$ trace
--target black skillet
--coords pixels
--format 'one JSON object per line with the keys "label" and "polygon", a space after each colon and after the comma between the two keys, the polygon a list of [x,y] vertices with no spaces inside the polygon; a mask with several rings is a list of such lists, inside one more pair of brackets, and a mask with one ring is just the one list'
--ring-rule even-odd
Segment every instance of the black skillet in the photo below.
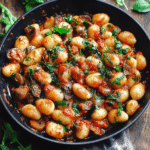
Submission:
{"label": "black skillet", "polygon": [[[45,21],[45,16],[41,13],[43,9],[47,15],[47,16],[51,16],[55,13],[59,13],[61,12],[66,13],[79,14],[83,14],[83,12],[87,12],[92,14],[97,13],[103,12],[108,14],[111,18],[110,22],[118,26],[123,30],[127,30],[133,33],[137,39],[137,43],[135,46],[137,51],[142,51],[147,60],[147,67],[142,75],[144,81],[150,75],[145,73],[145,72],[149,70],[150,66],[150,39],[144,29],[136,20],[121,9],[113,5],[103,1],[99,0],[88,0],[90,1],[84,0],[52,0],[49,2],[47,2],[36,7],[30,11],[26,13],[23,17],[17,20],[15,24],[11,27],[4,38],[0,46],[0,67],[4,66],[8,61],[6,57],[6,53],[9,49],[13,47],[16,39],[19,35],[24,35],[24,28],[28,25],[34,23],[41,23]],[[3,89],[6,89],[7,97],[10,102],[10,94],[8,82],[0,71],[0,93],[2,103],[4,107],[8,113],[16,122],[18,124],[28,132],[34,135],[47,141],[50,141],[56,143],[70,145],[78,145],[89,144],[97,142],[102,141],[120,133],[126,129],[138,119],[142,114],[148,106],[150,102],[150,80],[147,80],[147,85],[145,96],[139,102],[141,106],[135,114],[131,116],[128,122],[122,124],[116,125],[109,129],[103,136],[97,137],[92,136],[84,140],[78,140],[73,143],[69,143],[55,140],[47,135],[38,134],[33,132],[21,121],[20,116],[15,109],[9,106],[4,97]]]}

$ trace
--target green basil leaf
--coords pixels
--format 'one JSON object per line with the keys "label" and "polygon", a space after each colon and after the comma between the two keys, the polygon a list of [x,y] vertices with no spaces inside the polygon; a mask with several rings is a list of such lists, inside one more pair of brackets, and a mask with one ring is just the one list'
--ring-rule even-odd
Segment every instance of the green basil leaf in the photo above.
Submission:
{"label": "green basil leaf", "polygon": [[71,30],[63,28],[57,28],[53,27],[55,31],[57,31],[60,35],[69,33],[70,31],[71,33]]}
{"label": "green basil leaf", "polygon": [[0,35],[6,35],[4,34],[7,33],[8,29],[12,26],[17,19],[17,18],[13,16],[9,9],[8,9],[0,3],[0,6],[2,14],[2,19],[0,19],[0,23],[1,22],[5,24],[5,28],[4,31],[5,29],[5,33],[2,33]]}
{"label": "green basil leaf", "polygon": [[124,0],[115,0],[115,1],[118,5],[123,6],[128,10],[128,8],[125,3]]}
{"label": "green basil leaf", "polygon": [[150,3],[144,0],[137,0],[134,5],[133,4],[132,10],[140,12],[149,12],[150,10]]}
{"label": "green basil leaf", "polygon": [[24,5],[25,9],[26,12],[30,10],[36,6],[40,3],[43,3],[45,1],[41,0],[20,0],[22,1],[22,5]]}

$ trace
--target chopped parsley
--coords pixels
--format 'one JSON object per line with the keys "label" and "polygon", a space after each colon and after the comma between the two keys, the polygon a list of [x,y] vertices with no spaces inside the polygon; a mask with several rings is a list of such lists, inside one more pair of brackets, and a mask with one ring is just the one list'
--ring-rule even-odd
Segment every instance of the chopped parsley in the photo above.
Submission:
{"label": "chopped parsley", "polygon": [[84,26],[87,28],[90,26],[88,22],[87,21],[83,21]]}
{"label": "chopped parsley", "polygon": [[96,105],[96,102],[94,106],[96,110],[99,110],[99,108],[97,104]]}
{"label": "chopped parsley", "polygon": [[15,73],[12,73],[10,77],[12,81],[13,79],[14,81],[15,75]]}
{"label": "chopped parsley", "polygon": [[35,95],[34,94],[34,90],[35,89],[31,88],[31,92],[34,97]]}
{"label": "chopped parsley", "polygon": [[48,32],[44,34],[47,36],[50,35],[50,32]]}
{"label": "chopped parsley", "polygon": [[138,78],[134,72],[135,77],[131,78],[136,82],[139,80],[139,76]]}
{"label": "chopped parsley", "polygon": [[121,85],[120,81],[124,79],[124,76],[116,78],[114,81],[109,81],[112,85],[117,84],[117,85]]}
{"label": "chopped parsley", "polygon": [[100,32],[102,36],[104,31],[107,31],[103,28],[102,27]]}
{"label": "chopped parsley", "polygon": [[74,17],[73,19],[70,15],[66,15],[68,16],[64,17],[64,20],[69,23],[74,22],[77,26],[78,24],[78,22],[74,20],[76,19]]}
{"label": "chopped parsley", "polygon": [[111,57],[105,54],[107,53],[104,53],[104,57],[107,57],[107,59],[111,65],[112,67],[113,63],[110,58]]}
{"label": "chopped parsley", "polygon": [[108,106],[113,106],[115,104],[111,101],[110,101],[108,102],[107,103]]}
{"label": "chopped parsley", "polygon": [[32,80],[33,78],[33,73],[34,71],[30,68],[29,67],[28,73],[29,74],[25,76],[27,79]]}
{"label": "chopped parsley", "polygon": [[39,71],[39,68],[35,68],[34,71],[35,72]]}
{"label": "chopped parsley", "polygon": [[117,121],[115,116],[114,118],[115,122],[118,123],[123,123],[121,121]]}
{"label": "chopped parsley", "polygon": [[109,28],[113,26],[110,24],[107,25]]}
{"label": "chopped parsley", "polygon": [[58,55],[52,55],[52,62],[56,61],[54,60],[58,58]]}
{"label": "chopped parsley", "polygon": [[56,75],[57,74],[51,73],[52,81],[54,84],[59,85],[60,85],[60,82]]}
{"label": "chopped parsley", "polygon": [[69,38],[68,39],[68,43],[70,43],[72,39],[71,37]]}
{"label": "chopped parsley", "polygon": [[121,115],[121,114],[123,110],[124,104],[120,103],[118,109],[118,111],[117,116]]}
{"label": "chopped parsley", "polygon": [[107,94],[106,96],[108,99],[109,100],[117,100],[115,101],[120,102],[118,96],[119,95],[115,95],[115,96],[111,94]]}
{"label": "chopped parsley", "polygon": [[78,114],[80,113],[79,107],[77,103],[72,103],[72,106],[75,113]]}
{"label": "chopped parsley", "polygon": [[116,36],[116,33],[118,33],[118,31],[116,27],[112,32],[112,35]]}
{"label": "chopped parsley", "polygon": [[109,70],[105,65],[103,60],[102,59],[103,65],[101,69],[100,64],[98,64],[98,67],[101,74],[100,77],[102,78],[106,77],[110,79],[111,78]]}
{"label": "chopped parsley", "polygon": [[31,59],[32,58],[28,57],[27,56],[26,61],[30,61]]}
{"label": "chopped parsley", "polygon": [[79,52],[82,57],[83,53],[83,52],[81,48]]}
{"label": "chopped parsley", "polygon": [[49,73],[53,73],[55,69],[57,66],[58,65],[53,65],[50,63],[46,64],[46,63],[42,61],[41,60],[40,65],[44,65],[48,70]]}
{"label": "chopped parsley", "polygon": [[69,55],[73,56],[72,57],[69,61],[69,63],[75,65],[77,62],[76,58],[73,54],[69,53]]}
{"label": "chopped parsley", "polygon": [[89,42],[85,39],[84,38],[83,43],[85,46],[86,51],[89,50],[97,51],[98,50],[92,43],[92,47],[90,43],[91,42]]}
{"label": "chopped parsley", "polygon": [[115,40],[116,45],[115,43],[114,48],[118,49],[121,48],[122,48],[122,44],[119,40]]}
{"label": "chopped parsley", "polygon": [[119,54],[119,55],[122,54],[124,55],[128,53],[126,49],[121,48],[118,50],[113,51],[110,53]]}
{"label": "chopped parsley", "polygon": [[55,100],[54,104],[57,106],[58,105],[65,107],[67,107],[67,105],[66,101],[56,102]]}
{"label": "chopped parsley", "polygon": [[84,72],[84,74],[89,75],[89,73],[86,69]]}
{"label": "chopped parsley", "polygon": [[121,67],[120,69],[118,65],[117,65],[113,67],[115,70],[121,72]]}
{"label": "chopped parsley", "polygon": [[128,55],[127,54],[127,59],[131,60],[130,59],[132,58]]}
{"label": "chopped parsley", "polygon": [[102,103],[103,101],[101,97],[96,95],[95,98],[95,100],[100,100]]}

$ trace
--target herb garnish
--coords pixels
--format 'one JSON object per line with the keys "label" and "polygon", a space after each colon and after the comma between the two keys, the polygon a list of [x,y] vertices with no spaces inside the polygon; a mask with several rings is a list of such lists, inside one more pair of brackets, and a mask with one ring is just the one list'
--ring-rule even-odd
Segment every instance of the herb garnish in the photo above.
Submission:
{"label": "herb garnish", "polygon": [[116,50],[109,53],[119,54],[117,55],[123,54],[124,55],[128,53],[126,49],[121,48],[118,50]]}
{"label": "herb garnish", "polygon": [[115,1],[118,5],[123,6],[128,10],[128,8],[125,3],[124,0],[115,0]]}
{"label": "herb garnish", "polygon": [[0,6],[2,14],[2,19],[0,21],[1,22],[5,24],[6,25],[4,30],[5,32],[5,33],[1,33],[0,34],[0,35],[4,36],[2,35],[6,35],[4,34],[7,33],[8,29],[12,26],[17,19],[17,18],[13,16],[9,9],[8,9],[0,3]]}
{"label": "herb garnish", "polygon": [[124,105],[121,103],[120,104],[118,108],[118,111],[117,116],[121,115],[121,114],[123,110]]}
{"label": "herb garnish", "polygon": [[96,102],[94,106],[96,110],[99,110],[99,108],[97,104],[96,105]]}
{"label": "herb garnish", "polygon": [[69,61],[69,64],[71,64],[75,65],[77,62],[76,58],[73,54],[69,53],[69,55],[73,56],[72,57]]}
{"label": "herb garnish", "polygon": [[150,1],[148,2],[144,0],[137,0],[134,5],[133,4],[132,10],[140,12],[146,12],[150,11]]}
{"label": "herb garnish", "polygon": [[53,103],[57,106],[58,105],[65,107],[67,107],[67,105],[66,101],[62,101],[60,102],[55,102]]}
{"label": "herb garnish", "polygon": [[115,40],[116,45],[114,45],[114,49],[115,48],[117,49],[122,48],[122,44],[119,40]]}
{"label": "herb garnish", "polygon": [[131,60],[130,59],[132,58],[128,55],[127,54],[127,59]]}
{"label": "herb garnish", "polygon": [[102,36],[104,31],[107,31],[103,28],[102,27],[100,33],[101,31],[101,34]]}
{"label": "herb garnish", "polygon": [[107,94],[106,96],[108,99],[109,100],[117,100],[115,101],[120,102],[118,98],[118,95],[115,95],[115,96],[111,94]]}
{"label": "herb garnish", "polygon": [[107,103],[108,106],[113,106],[115,104],[111,101],[110,101],[108,102]]}
{"label": "herb garnish", "polygon": [[95,98],[95,100],[100,100],[102,103],[103,101],[101,97],[96,95]]}
{"label": "herb garnish", "polygon": [[55,120],[55,123],[60,124],[63,126],[63,130],[69,132],[69,128],[68,130],[67,125],[62,124],[61,120]]}
{"label": "herb garnish", "polygon": [[30,61],[31,59],[32,58],[28,57],[27,56],[26,61]]}
{"label": "herb garnish", "polygon": [[5,122],[4,123],[4,124],[2,128],[2,129],[4,132],[3,138],[2,139],[2,143],[0,144],[0,148],[3,150],[9,150],[8,146],[5,145],[5,142],[8,140],[12,141],[10,143],[10,144],[17,143],[19,145],[16,150],[31,150],[31,145],[27,146],[26,148],[24,147],[23,146],[19,141],[18,135],[16,131],[14,131],[9,123]]}
{"label": "herb garnish", "polygon": [[15,73],[12,73],[10,77],[12,81],[13,79],[14,81],[15,75]]}
{"label": "herb garnish", "polygon": [[87,29],[89,27],[89,23],[87,21],[83,21],[83,23]]}
{"label": "herb garnish", "polygon": [[107,78],[111,78],[109,70],[105,65],[104,60],[102,60],[103,64],[101,69],[100,64],[98,64],[98,67],[101,74],[100,77],[103,78],[106,76]]}
{"label": "herb garnish", "polygon": [[124,76],[116,78],[114,81],[109,81],[112,85],[117,84],[117,85],[121,85],[120,81],[124,79]]}
{"label": "herb garnish", "polygon": [[29,74],[25,76],[27,79],[32,80],[33,78],[33,73],[34,71],[30,68],[29,67],[28,73]]}
{"label": "herb garnish", "polygon": [[115,70],[121,72],[121,67],[120,69],[118,65],[117,65],[113,67]]}
{"label": "herb garnish", "polygon": [[112,32],[112,35],[116,36],[116,33],[118,33],[118,31],[116,27]]}
{"label": "herb garnish", "polygon": [[111,65],[112,67],[113,63],[110,58],[111,57],[105,54],[107,53],[104,53],[104,57],[107,57],[107,59]]}
{"label": "herb garnish", "polygon": [[55,31],[57,31],[60,35],[69,33],[70,31],[71,33],[71,30],[63,28],[59,28],[53,27]]}
{"label": "herb garnish", "polygon": [[76,103],[72,103],[72,106],[75,113],[78,114],[80,113],[78,104]]}
{"label": "herb garnish", "polygon": [[86,69],[84,72],[84,74],[89,75],[89,73]]}
{"label": "herb garnish", "polygon": [[22,1],[22,5],[24,5],[25,9],[26,12],[30,10],[36,6],[40,3],[43,3],[45,1],[41,0],[20,0]]}
{"label": "herb garnish", "polygon": [[68,16],[64,17],[64,20],[69,23],[74,22],[77,26],[78,24],[78,22],[74,20],[76,19],[74,17],[73,19],[70,15],[66,15]]}
{"label": "herb garnish", "polygon": [[136,82],[139,80],[139,76],[138,78],[134,72],[135,77],[131,78]]}
{"label": "herb garnish", "polygon": [[120,121],[116,121],[116,117],[114,117],[116,123],[123,123]]}
{"label": "herb garnish", "polygon": [[44,34],[47,36],[50,35],[50,32],[48,32]]}
{"label": "herb garnish", "polygon": [[44,65],[48,70],[49,73],[53,73],[56,67],[57,67],[56,63],[55,65],[53,65],[50,63],[46,64],[46,63],[42,61],[41,60],[40,65]]}

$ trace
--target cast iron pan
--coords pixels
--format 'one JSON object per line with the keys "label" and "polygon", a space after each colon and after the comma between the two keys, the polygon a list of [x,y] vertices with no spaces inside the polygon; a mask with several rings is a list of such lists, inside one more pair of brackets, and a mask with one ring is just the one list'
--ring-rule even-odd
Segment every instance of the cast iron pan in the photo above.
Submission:
{"label": "cast iron pan", "polygon": [[[40,23],[44,22],[45,18],[41,13],[44,9],[48,17],[55,13],[59,13],[61,12],[66,13],[79,14],[83,14],[84,11],[92,14],[97,13],[103,12],[108,14],[111,18],[110,22],[118,26],[123,30],[127,30],[133,33],[137,39],[137,43],[135,46],[137,51],[142,51],[144,55],[147,59],[147,68],[143,72],[148,71],[150,67],[150,39],[145,31],[141,25],[129,15],[121,9],[110,4],[99,0],[88,0],[90,1],[84,0],[52,0],[49,2],[47,2],[36,7],[24,15],[24,19],[20,18],[10,29],[7,33],[2,42],[0,48],[0,67],[4,66],[8,61],[6,57],[6,53],[9,49],[13,47],[16,39],[19,35],[24,35],[24,28],[28,25],[34,23]],[[96,142],[102,141],[111,137],[121,132],[126,129],[137,120],[148,106],[150,102],[150,79],[147,80],[147,85],[145,96],[139,102],[141,106],[135,114],[131,116],[128,122],[122,124],[116,125],[111,128],[102,136],[95,137],[91,136],[85,140],[78,140],[73,143],[69,143],[55,140],[47,135],[38,134],[31,131],[21,120],[19,115],[16,110],[8,105],[4,97],[3,89],[6,89],[7,97],[10,102],[10,92],[8,82],[0,71],[0,78],[1,76],[0,84],[0,88],[1,100],[3,105],[12,118],[23,128],[28,132],[34,135],[47,141],[50,141],[56,143],[70,145],[75,145],[90,144]],[[143,80],[148,78],[149,74],[143,73]],[[9,35],[13,32],[13,36]]]}

